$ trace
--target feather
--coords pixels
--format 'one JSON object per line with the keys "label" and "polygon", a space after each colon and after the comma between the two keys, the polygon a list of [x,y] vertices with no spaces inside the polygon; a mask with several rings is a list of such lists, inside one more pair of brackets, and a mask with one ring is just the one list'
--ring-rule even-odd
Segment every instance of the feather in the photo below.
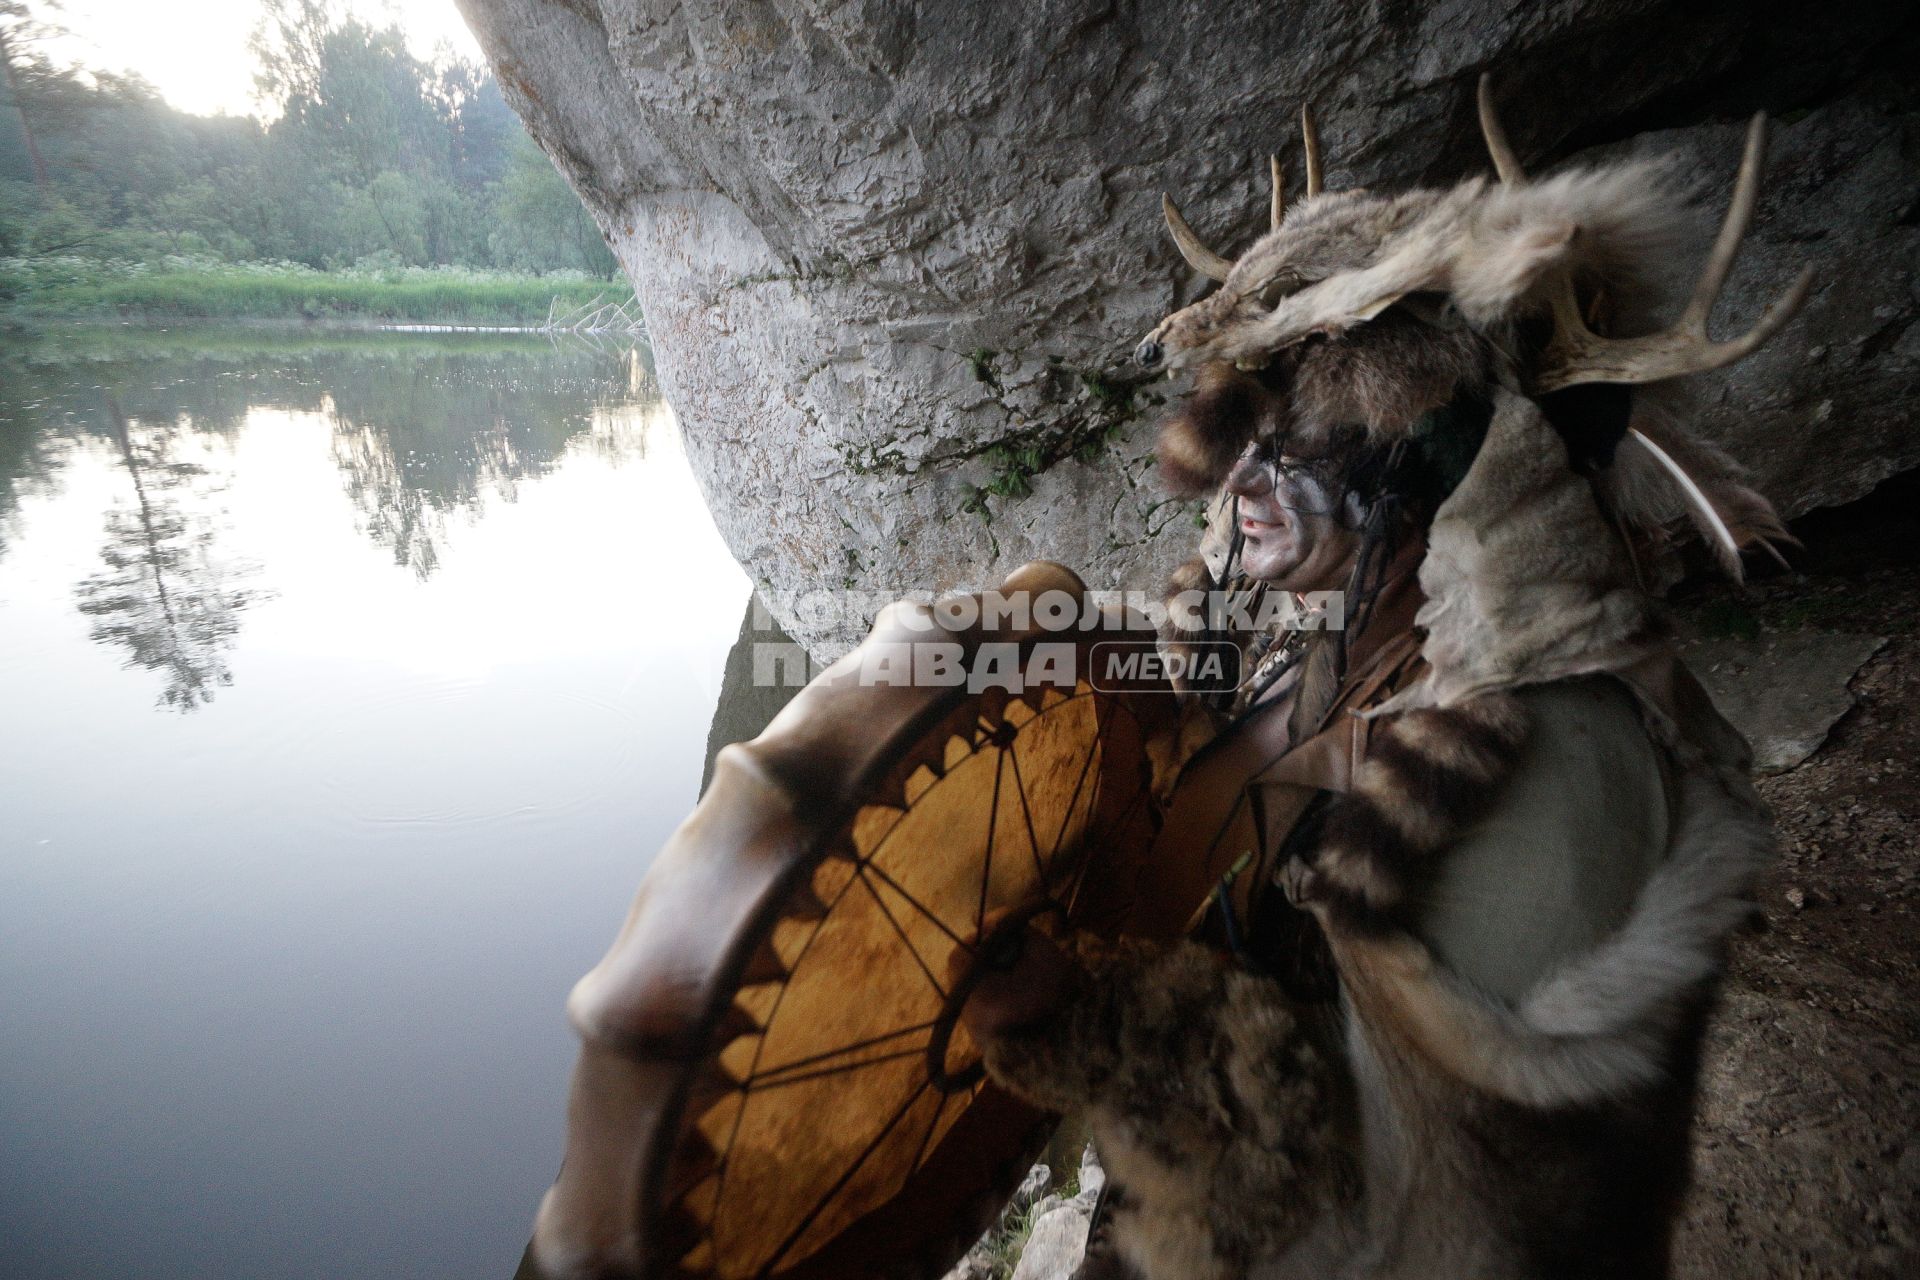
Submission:
{"label": "feather", "polygon": [[1716,449],[1690,437],[1678,428],[1657,435],[1648,422],[1639,422],[1629,428],[1627,435],[1658,463],[1683,498],[1688,515],[1710,543],[1719,563],[1736,582],[1743,579],[1740,552],[1743,547],[1760,546],[1784,566],[1785,562],[1775,543],[1795,543],[1764,496],[1741,482],[1737,469]]}
{"label": "feather", "polygon": [[1710,535],[1716,549],[1716,554],[1735,576],[1739,577],[1739,546],[1732,533],[1697,482],[1663,449],[1637,427],[1628,429],[1630,436],[1651,453],[1678,485],[1693,511],[1696,519]]}

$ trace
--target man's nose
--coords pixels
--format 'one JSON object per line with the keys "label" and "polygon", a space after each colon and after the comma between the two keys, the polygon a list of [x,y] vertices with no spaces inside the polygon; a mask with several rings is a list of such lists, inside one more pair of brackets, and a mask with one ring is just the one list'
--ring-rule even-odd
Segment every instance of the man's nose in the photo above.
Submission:
{"label": "man's nose", "polygon": [[1226,480],[1226,488],[1237,496],[1251,498],[1262,497],[1273,490],[1272,469],[1250,451],[1238,459],[1230,470]]}

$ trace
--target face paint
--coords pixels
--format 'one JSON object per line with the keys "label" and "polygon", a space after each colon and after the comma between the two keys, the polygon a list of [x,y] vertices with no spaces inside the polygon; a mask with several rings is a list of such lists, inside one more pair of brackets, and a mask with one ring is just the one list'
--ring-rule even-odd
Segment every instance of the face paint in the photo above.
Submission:
{"label": "face paint", "polygon": [[1229,474],[1226,486],[1237,498],[1242,568],[1253,578],[1295,591],[1335,589],[1343,585],[1358,547],[1358,533],[1341,519],[1346,486],[1338,464],[1331,458],[1307,458],[1280,452],[1275,446],[1250,445]]}

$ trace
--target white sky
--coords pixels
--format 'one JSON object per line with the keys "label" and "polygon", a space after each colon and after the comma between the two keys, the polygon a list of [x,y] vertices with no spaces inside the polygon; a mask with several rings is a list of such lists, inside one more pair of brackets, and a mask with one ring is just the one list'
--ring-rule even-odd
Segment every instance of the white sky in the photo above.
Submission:
{"label": "white sky", "polygon": [[[75,41],[58,51],[64,58],[101,69],[136,72],[147,80],[173,105],[193,113],[253,113],[253,64],[246,44],[263,11],[260,0],[65,0],[62,11],[50,16],[74,33]],[[452,0],[332,0],[332,5],[384,26],[389,17],[402,27],[416,56],[430,56],[439,44],[449,44],[456,53],[478,62],[479,50]]]}

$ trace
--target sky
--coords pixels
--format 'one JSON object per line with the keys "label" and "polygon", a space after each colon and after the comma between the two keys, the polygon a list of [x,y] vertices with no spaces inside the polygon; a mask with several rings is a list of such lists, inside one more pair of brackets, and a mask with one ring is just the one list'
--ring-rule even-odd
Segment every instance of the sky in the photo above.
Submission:
{"label": "sky", "polygon": [[[60,52],[67,58],[91,67],[139,73],[177,108],[196,113],[252,114],[255,110],[252,61],[247,43],[262,14],[261,0],[64,0],[61,12],[52,16],[75,35]],[[429,56],[443,42],[457,54],[478,61],[480,52],[452,0],[333,0],[334,7],[354,12],[383,26],[390,19],[402,26],[416,55]]]}

